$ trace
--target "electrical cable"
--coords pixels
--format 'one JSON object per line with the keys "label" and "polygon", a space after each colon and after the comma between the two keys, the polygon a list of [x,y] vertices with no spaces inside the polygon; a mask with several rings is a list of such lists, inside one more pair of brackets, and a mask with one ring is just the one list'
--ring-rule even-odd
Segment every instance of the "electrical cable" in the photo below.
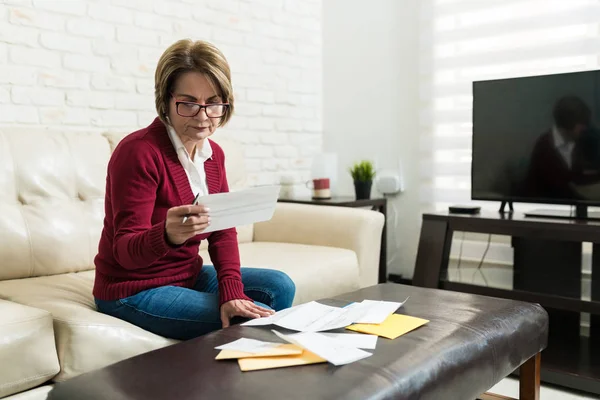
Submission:
{"label": "electrical cable", "polygon": [[489,234],[486,248],[478,265],[476,271],[475,269],[472,279],[473,284],[477,272],[479,271],[483,279],[486,286],[489,286],[489,284],[481,269],[488,251],[490,247],[491,241],[491,234]]}
{"label": "electrical cable", "polygon": [[459,249],[459,253],[457,267],[457,274],[458,282],[461,282],[462,278],[461,269],[460,270],[462,258],[463,246],[465,237],[465,233],[463,230],[462,235]]}

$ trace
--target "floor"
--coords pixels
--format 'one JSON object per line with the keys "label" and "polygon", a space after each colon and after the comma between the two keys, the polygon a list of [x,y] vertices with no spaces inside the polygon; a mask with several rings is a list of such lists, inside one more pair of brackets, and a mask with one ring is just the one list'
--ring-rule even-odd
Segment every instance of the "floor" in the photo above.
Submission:
{"label": "floor", "polygon": [[[588,393],[571,391],[553,386],[542,385],[540,392],[540,400],[593,400],[600,399],[600,396],[594,395]],[[518,380],[514,378],[510,377],[505,379],[493,387],[489,392],[500,395],[516,398],[518,398],[519,391]]]}

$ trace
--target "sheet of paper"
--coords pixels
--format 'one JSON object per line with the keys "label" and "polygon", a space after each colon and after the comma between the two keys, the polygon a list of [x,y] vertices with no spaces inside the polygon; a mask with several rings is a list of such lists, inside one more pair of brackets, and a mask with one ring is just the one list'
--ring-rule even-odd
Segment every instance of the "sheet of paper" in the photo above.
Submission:
{"label": "sheet of paper", "polygon": [[249,353],[258,353],[270,350],[280,345],[280,343],[267,342],[244,338],[242,338],[231,342],[214,348],[220,350],[229,350],[242,352]]}
{"label": "sheet of paper", "polygon": [[253,358],[248,358],[238,359],[238,364],[242,372],[248,371],[269,369],[312,364],[321,363],[325,363],[326,360],[313,353],[305,350],[304,352],[298,355],[281,356],[275,357]]}
{"label": "sheet of paper", "polygon": [[343,308],[339,308],[336,315],[331,315],[329,320],[324,321],[320,324],[316,324],[309,328],[318,328],[305,331],[326,331],[336,329],[345,328],[353,323],[365,313],[364,306],[359,303],[353,303]]}
{"label": "sheet of paper", "polygon": [[388,338],[389,339],[394,339],[423,325],[429,322],[428,320],[400,314],[391,314],[382,324],[355,324],[347,327],[347,329],[363,333],[376,335]]}
{"label": "sheet of paper", "polygon": [[214,359],[219,360],[236,359],[245,358],[268,357],[275,357],[289,355],[299,355],[303,353],[303,349],[296,345],[287,343],[288,344],[280,344],[276,347],[257,353],[250,353],[232,350],[221,350]]}
{"label": "sheet of paper", "polygon": [[351,324],[353,322],[346,320],[340,321],[340,317],[349,312],[349,310],[325,305],[313,301],[280,311],[271,316],[267,317],[250,320],[242,324],[244,326],[261,326],[273,324],[287,329],[304,332],[307,331],[315,331],[342,328]]}
{"label": "sheet of paper", "polygon": [[369,349],[373,350],[376,349],[377,340],[378,336],[376,335],[365,334],[331,333],[320,333],[323,335],[333,340],[337,343],[345,346],[354,347],[362,349]]}
{"label": "sheet of paper", "polygon": [[348,364],[371,356],[372,354],[363,350],[353,347],[345,346],[317,332],[305,332],[289,335],[285,335],[273,330],[275,334],[284,340],[290,343],[295,344],[311,352],[337,366]]}
{"label": "sheet of paper", "polygon": [[280,189],[279,185],[268,185],[255,187],[233,192],[212,194],[200,197],[197,203],[205,206],[210,209],[209,213],[211,220],[211,225],[202,233],[207,233],[268,220],[272,218],[275,208]]}
{"label": "sheet of paper", "polygon": [[268,317],[255,318],[241,324],[243,326],[262,326],[271,325],[288,314],[295,312],[299,308],[304,306],[309,303],[304,304],[292,307],[279,311],[272,315]]}
{"label": "sheet of paper", "polygon": [[315,332],[340,328],[347,326],[353,322],[343,318],[348,314],[351,310],[342,308],[324,305],[313,301],[305,304],[301,306],[296,310],[287,314],[283,317],[275,321],[275,325],[288,329],[303,332]]}
{"label": "sheet of paper", "polygon": [[408,298],[401,302],[378,301],[372,300],[364,300],[360,303],[363,314],[353,322],[357,323],[374,324],[379,324],[385,321],[387,317],[395,312],[399,308],[407,302]]}

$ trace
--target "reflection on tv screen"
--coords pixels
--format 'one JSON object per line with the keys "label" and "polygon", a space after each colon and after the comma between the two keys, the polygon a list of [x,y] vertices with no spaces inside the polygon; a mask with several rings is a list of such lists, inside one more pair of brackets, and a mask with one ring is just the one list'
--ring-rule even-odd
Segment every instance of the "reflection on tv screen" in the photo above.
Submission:
{"label": "reflection on tv screen", "polygon": [[473,147],[472,170],[472,198],[477,199],[571,204],[576,203],[600,204],[600,132],[599,85],[600,71],[583,72],[477,82],[473,83]]}

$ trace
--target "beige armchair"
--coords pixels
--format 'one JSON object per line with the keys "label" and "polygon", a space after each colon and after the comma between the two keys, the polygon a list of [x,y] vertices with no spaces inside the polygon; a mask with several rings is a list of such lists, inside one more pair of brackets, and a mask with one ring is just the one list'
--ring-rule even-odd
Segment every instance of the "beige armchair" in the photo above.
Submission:
{"label": "beige armchair", "polygon": [[[0,300],[0,375],[0,397],[16,394],[12,399],[23,400],[45,398],[49,385],[138,354],[171,344],[175,341],[152,334],[128,323],[97,312],[92,297],[94,259],[102,226],[106,165],[120,136],[90,132],[71,132],[34,128],[0,128]],[[366,210],[286,204],[280,203],[271,221],[238,228],[238,236],[242,265],[278,269],[288,273],[297,286],[296,303],[337,295],[357,288],[376,284],[381,233],[384,223],[382,214]],[[243,150],[235,143],[219,140],[227,157],[226,165],[231,189],[235,190],[244,186]],[[200,251],[208,264],[210,260],[203,244]]]}

